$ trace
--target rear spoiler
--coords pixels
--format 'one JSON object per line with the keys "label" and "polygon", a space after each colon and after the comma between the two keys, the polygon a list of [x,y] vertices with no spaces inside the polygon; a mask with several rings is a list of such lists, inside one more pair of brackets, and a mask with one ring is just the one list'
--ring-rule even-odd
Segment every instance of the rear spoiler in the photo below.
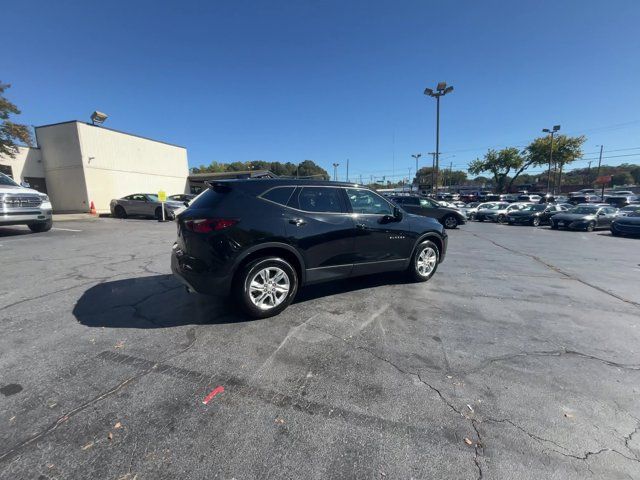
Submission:
{"label": "rear spoiler", "polygon": [[213,190],[217,193],[227,193],[231,191],[231,185],[229,182],[219,181],[212,181],[210,182],[205,182],[208,187],[209,188]]}

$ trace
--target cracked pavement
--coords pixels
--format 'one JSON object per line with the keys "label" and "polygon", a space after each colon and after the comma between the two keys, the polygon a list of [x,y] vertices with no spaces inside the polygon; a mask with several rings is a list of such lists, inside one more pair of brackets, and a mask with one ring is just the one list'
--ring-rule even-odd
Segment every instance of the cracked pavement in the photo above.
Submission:
{"label": "cracked pavement", "polygon": [[[617,479],[640,479],[640,240],[610,237],[607,232],[587,233],[472,223],[450,233],[450,250],[435,277],[426,284],[408,284],[402,275],[383,275],[305,288],[291,307],[273,319],[245,321],[232,305],[216,299],[187,294],[169,274],[169,254],[176,226],[143,220],[104,219],[58,225],[79,230],[31,234],[24,228],[0,229],[0,479],[90,479],[252,478]],[[202,399],[218,385],[226,389],[205,405]]]}

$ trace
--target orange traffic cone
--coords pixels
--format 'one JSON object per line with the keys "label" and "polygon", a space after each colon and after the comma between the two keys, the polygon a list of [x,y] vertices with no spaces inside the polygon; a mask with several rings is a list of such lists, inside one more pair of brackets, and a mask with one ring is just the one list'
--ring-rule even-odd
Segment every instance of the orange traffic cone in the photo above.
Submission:
{"label": "orange traffic cone", "polygon": [[90,212],[88,212],[92,215],[97,215],[97,212],[93,201],[91,201],[90,204]]}

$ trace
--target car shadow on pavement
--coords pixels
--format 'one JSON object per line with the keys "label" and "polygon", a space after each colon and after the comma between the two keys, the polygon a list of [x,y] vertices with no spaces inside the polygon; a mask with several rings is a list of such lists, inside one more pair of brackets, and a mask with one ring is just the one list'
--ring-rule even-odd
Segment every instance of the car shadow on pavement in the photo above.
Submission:
{"label": "car shadow on pavement", "polygon": [[235,323],[249,320],[234,308],[230,302],[222,298],[187,293],[185,287],[171,275],[156,275],[103,282],[92,287],[85,291],[74,307],[73,313],[79,323],[91,327],[152,329],[157,328],[168,328],[186,325]]}
{"label": "car shadow on pavement", "polygon": [[373,275],[358,277],[352,277],[347,279],[306,286],[300,289],[293,303],[299,303],[333,295],[384,286],[412,283],[405,272],[386,272]]}
{"label": "car shadow on pavement", "polygon": [[14,236],[29,235],[33,233],[27,228],[17,227],[11,228],[0,228],[0,238],[5,237],[12,237]]}
{"label": "car shadow on pavement", "polygon": [[[89,327],[149,329],[175,327],[184,325],[237,323],[253,320],[241,312],[233,302],[226,298],[187,293],[185,288],[171,275],[156,275],[103,282],[93,286],[84,292],[73,308],[73,314],[78,322]],[[409,283],[404,272],[390,272],[382,274],[348,279],[304,287],[299,291],[293,303],[300,303],[328,296],[376,287]]]}

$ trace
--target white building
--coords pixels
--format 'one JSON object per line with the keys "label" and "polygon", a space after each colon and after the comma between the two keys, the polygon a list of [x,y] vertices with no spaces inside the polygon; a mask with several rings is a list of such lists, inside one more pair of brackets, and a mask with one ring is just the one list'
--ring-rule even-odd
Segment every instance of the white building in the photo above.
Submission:
{"label": "white building", "polygon": [[187,192],[188,163],[186,148],[78,121],[60,123],[35,127],[36,147],[20,147],[16,158],[0,157],[0,171],[49,195],[55,212],[87,212],[92,200],[98,212],[109,212],[109,200],[134,193],[156,193],[162,189],[169,195]]}

